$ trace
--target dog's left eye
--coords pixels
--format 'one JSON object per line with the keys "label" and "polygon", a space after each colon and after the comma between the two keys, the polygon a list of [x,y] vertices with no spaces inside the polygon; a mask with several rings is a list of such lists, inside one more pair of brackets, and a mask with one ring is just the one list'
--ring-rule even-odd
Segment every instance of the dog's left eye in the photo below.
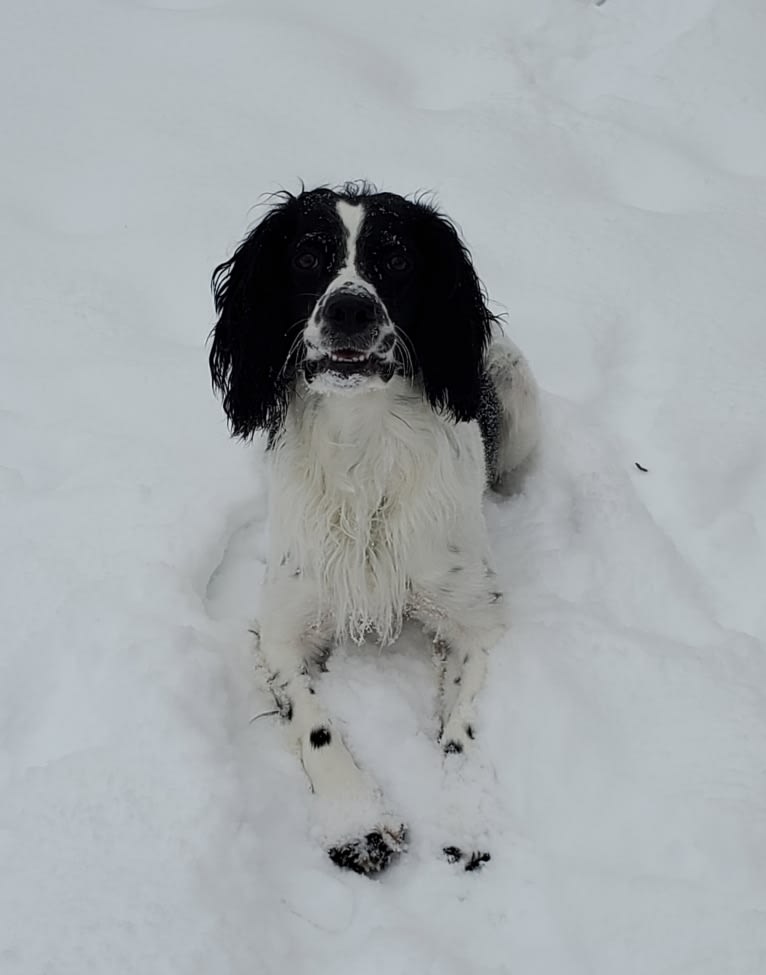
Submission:
{"label": "dog's left eye", "polygon": [[387,258],[386,263],[386,267],[391,271],[395,273],[403,273],[410,270],[411,266],[411,262],[407,256],[401,253],[394,253]]}
{"label": "dog's left eye", "polygon": [[318,256],[312,252],[307,250],[297,253],[293,259],[293,263],[296,268],[306,271],[318,268],[320,262]]}

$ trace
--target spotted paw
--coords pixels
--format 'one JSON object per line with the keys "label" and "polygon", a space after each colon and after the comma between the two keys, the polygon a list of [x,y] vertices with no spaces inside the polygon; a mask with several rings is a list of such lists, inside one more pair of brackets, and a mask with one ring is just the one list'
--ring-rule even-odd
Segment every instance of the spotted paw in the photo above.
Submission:
{"label": "spotted paw", "polygon": [[449,863],[461,863],[465,871],[471,872],[479,869],[492,859],[490,852],[476,851],[465,852],[457,846],[448,846],[443,848],[443,852],[446,858]]}
{"label": "spotted paw", "polygon": [[396,830],[381,828],[373,830],[362,837],[330,848],[328,852],[330,857],[336,865],[353,871],[360,874],[369,875],[381,872],[406,848],[406,827],[402,825]]}
{"label": "spotted paw", "polygon": [[440,743],[445,754],[460,754],[467,750],[475,737],[475,733],[472,725],[468,722],[463,722],[452,720],[443,729],[440,736]]}

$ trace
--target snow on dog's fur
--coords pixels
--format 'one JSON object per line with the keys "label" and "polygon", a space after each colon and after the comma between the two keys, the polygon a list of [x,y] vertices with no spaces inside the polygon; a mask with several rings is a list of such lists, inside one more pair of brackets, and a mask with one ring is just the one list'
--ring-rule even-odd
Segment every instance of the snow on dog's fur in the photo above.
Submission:
{"label": "snow on dog's fur", "polygon": [[502,333],[488,309],[468,252],[450,222],[432,207],[365,187],[347,186],[341,191],[322,189],[284,196],[213,276],[218,319],[210,359],[214,384],[221,392],[233,434],[246,438],[266,430],[272,458],[271,543],[259,645],[272,688],[320,805],[330,812],[326,826],[328,851],[337,863],[365,873],[382,869],[403,846],[407,829],[387,808],[371,778],[357,766],[315,693],[315,669],[339,639],[394,641],[405,619],[418,620],[433,640],[440,669],[442,741],[446,753],[469,750],[475,736],[474,705],[484,677],[486,654],[505,628],[504,606],[493,570],[482,509],[485,486],[500,486],[531,453],[537,438],[537,398],[535,382],[521,353]]}

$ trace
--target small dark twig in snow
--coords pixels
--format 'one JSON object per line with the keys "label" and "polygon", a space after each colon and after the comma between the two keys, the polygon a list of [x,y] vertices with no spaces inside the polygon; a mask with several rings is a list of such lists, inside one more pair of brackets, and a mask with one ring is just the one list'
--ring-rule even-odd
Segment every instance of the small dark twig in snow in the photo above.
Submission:
{"label": "small dark twig in snow", "polygon": [[645,473],[648,472],[648,468],[647,468],[643,466],[638,462],[634,462],[637,469]]}

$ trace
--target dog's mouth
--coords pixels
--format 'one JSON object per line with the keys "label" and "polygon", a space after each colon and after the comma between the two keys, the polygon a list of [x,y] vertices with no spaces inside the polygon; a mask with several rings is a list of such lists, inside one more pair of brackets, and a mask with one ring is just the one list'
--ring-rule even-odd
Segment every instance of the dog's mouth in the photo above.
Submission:
{"label": "dog's mouth", "polygon": [[341,379],[362,379],[366,377],[379,377],[385,381],[390,380],[394,370],[394,363],[374,353],[365,352],[350,348],[337,348],[319,357],[307,360],[304,365],[305,376],[309,382],[316,376],[324,375],[328,378],[337,377]]}

